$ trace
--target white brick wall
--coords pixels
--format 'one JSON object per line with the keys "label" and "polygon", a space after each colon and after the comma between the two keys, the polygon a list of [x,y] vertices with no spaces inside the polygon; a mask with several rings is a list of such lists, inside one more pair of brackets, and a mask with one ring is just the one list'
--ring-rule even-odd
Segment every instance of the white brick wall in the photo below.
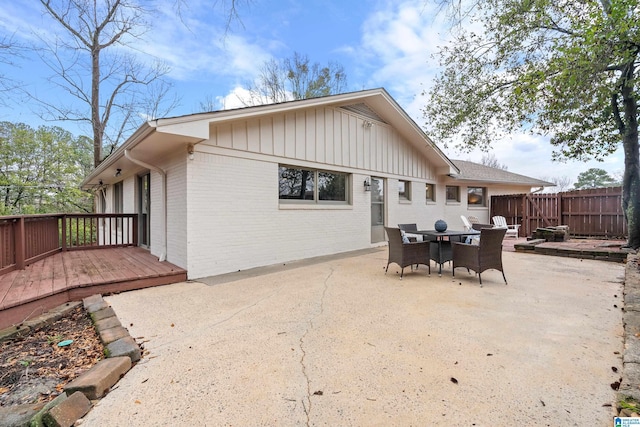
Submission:
{"label": "white brick wall", "polygon": [[[186,188],[187,178],[187,154],[181,151],[159,165],[166,173],[167,195],[166,199],[167,205],[167,261],[183,268],[187,268],[187,229],[186,225],[187,215],[187,193]],[[159,173],[151,171],[151,253],[157,256],[161,255],[164,229],[162,223],[162,177]]]}
{"label": "white brick wall", "polygon": [[278,163],[230,157],[214,154],[196,153],[195,159],[189,162],[188,211],[188,272],[190,279],[323,255],[370,247],[370,226],[369,193],[365,193],[362,187],[363,175],[354,175],[351,183],[354,203],[347,208],[313,209],[280,209],[278,199]]}

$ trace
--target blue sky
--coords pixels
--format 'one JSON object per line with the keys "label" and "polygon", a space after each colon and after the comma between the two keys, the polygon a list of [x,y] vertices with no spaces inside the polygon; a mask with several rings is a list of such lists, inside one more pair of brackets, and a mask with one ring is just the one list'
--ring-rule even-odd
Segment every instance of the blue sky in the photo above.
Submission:
{"label": "blue sky", "polygon": [[[171,68],[168,77],[180,99],[180,105],[169,114],[174,116],[198,112],[200,103],[210,98],[215,100],[218,108],[239,106],[236,94],[239,89],[256,78],[263,63],[272,58],[279,59],[292,56],[295,51],[308,55],[311,61],[324,64],[332,60],[343,65],[347,74],[349,91],[384,87],[421,127],[424,123],[420,109],[428,100],[420,93],[430,87],[430,82],[439,70],[438,61],[431,56],[449,39],[444,20],[426,0],[355,0],[252,0],[241,4],[239,11],[242,23],[235,22],[225,36],[219,0],[187,0],[181,7],[181,20],[175,15],[175,0],[158,0],[151,27],[141,40],[134,42],[134,52],[149,54],[165,62]],[[604,162],[583,162],[551,163],[552,149],[547,138],[523,134],[517,134],[495,143],[493,153],[499,162],[508,166],[509,171],[538,178],[566,176],[575,181],[577,175],[591,167],[599,167],[613,174],[622,174],[624,158],[619,151]],[[40,43],[38,37],[47,37],[58,29],[43,12],[36,0],[19,0],[12,2],[5,1],[0,12],[0,36],[11,36],[21,44],[36,46]],[[65,99],[65,94],[48,83],[47,78],[50,74],[36,54],[27,54],[15,60],[15,66],[0,64],[1,73],[20,81],[26,89],[53,100]],[[58,125],[77,134],[83,131],[65,122],[45,123],[36,115],[28,102],[0,104],[0,120],[21,121],[36,127],[41,124]],[[436,141],[451,159],[480,160],[482,153],[461,153]],[[147,60],[149,56],[140,56],[141,60]]]}

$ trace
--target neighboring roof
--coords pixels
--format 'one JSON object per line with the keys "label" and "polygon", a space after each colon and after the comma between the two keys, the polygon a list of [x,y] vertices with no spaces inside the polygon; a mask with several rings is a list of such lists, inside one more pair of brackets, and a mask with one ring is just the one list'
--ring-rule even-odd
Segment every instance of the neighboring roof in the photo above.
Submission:
{"label": "neighboring roof", "polygon": [[501,169],[487,166],[469,161],[457,160],[451,160],[460,171],[460,175],[453,175],[452,177],[458,180],[469,181],[477,181],[508,184],[514,184],[546,187],[555,186],[554,183],[541,180],[523,175],[514,173]]}
{"label": "neighboring roof", "polygon": [[141,127],[95,169],[82,183],[83,189],[98,185],[104,180],[105,184],[112,183],[114,175],[118,170],[124,171],[131,168],[131,161],[125,157],[125,150],[132,156],[142,161],[153,164],[169,152],[209,138],[210,125],[220,123],[251,118],[321,106],[341,108],[387,123],[395,128],[411,144],[420,152],[429,157],[439,174],[455,174],[458,170],[454,164],[383,88],[367,90],[273,104],[268,104],[235,109],[185,115],[177,117],[161,118],[144,123]]}

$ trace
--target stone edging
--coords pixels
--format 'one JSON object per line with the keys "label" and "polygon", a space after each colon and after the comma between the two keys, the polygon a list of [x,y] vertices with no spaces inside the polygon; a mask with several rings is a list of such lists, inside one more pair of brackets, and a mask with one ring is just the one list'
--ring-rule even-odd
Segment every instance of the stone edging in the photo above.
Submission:
{"label": "stone edging", "polygon": [[[94,295],[84,299],[82,303],[92,319],[97,332],[105,348],[105,358],[65,386],[64,392],[43,406],[42,404],[20,405],[16,407],[9,407],[12,425],[47,426],[69,426],[88,413],[93,405],[92,400],[100,399],[118,382],[141,357],[140,347],[130,335],[127,329],[122,326],[113,310],[100,295]],[[46,313],[17,326],[0,331],[0,340],[5,340],[55,322],[80,305],[80,302],[71,302],[62,305]]]}
{"label": "stone edging", "polygon": [[[625,269],[623,322],[624,330],[624,344],[622,377],[617,395],[616,406],[616,414],[623,417],[638,416],[638,402],[640,402],[640,255],[629,254],[627,258],[627,263]],[[620,404],[627,401],[626,405]]]}

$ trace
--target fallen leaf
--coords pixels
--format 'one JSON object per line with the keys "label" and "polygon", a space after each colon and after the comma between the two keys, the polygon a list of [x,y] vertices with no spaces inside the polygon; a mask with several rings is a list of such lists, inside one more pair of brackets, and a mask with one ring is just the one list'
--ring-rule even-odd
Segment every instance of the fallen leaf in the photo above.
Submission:
{"label": "fallen leaf", "polygon": [[175,326],[173,322],[170,326],[173,327]]}
{"label": "fallen leaf", "polygon": [[614,366],[615,367],[611,367],[612,371],[614,372],[618,372],[618,368]]}
{"label": "fallen leaf", "polygon": [[133,403],[137,404],[141,404],[141,401],[139,400],[135,400],[135,402]]}
{"label": "fallen leaf", "polygon": [[457,378],[451,377],[450,381],[455,384],[458,384],[458,380],[456,379]]}
{"label": "fallen leaf", "polygon": [[323,391],[320,390],[315,392],[312,394],[321,396],[323,395]]}
{"label": "fallen leaf", "polygon": [[2,394],[7,392],[11,389],[4,387],[0,387],[0,394]]}

